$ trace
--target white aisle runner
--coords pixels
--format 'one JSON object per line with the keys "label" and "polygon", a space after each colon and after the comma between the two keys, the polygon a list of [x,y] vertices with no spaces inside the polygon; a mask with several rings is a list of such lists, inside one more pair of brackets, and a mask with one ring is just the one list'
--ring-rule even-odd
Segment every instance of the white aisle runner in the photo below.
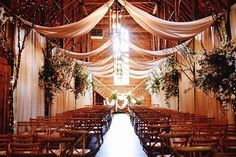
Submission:
{"label": "white aisle runner", "polygon": [[147,156],[143,150],[138,138],[135,133],[133,128],[130,122],[129,116],[125,114],[115,114],[113,118],[111,126],[107,133],[105,134],[104,138],[104,142],[96,155],[96,157],[147,157]]}

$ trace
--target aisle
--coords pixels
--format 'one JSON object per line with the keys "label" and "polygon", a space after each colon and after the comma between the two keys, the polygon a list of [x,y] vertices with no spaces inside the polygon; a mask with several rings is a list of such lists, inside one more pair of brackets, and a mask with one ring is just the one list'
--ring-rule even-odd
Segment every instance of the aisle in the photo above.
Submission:
{"label": "aisle", "polygon": [[147,156],[143,150],[138,138],[134,132],[133,128],[130,122],[128,115],[124,114],[115,114],[113,118],[113,119],[110,130],[105,134],[104,138],[104,142],[96,155],[96,157],[147,157]]}

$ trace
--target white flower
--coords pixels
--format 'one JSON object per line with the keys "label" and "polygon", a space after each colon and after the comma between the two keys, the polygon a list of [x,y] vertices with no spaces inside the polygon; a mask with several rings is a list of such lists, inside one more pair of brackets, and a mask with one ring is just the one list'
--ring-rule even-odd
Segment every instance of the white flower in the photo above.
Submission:
{"label": "white flower", "polygon": [[232,54],[232,58],[233,56],[236,60],[236,52],[235,50]]}
{"label": "white flower", "polygon": [[211,75],[214,77],[217,76],[217,72],[215,72]]}
{"label": "white flower", "polygon": [[234,94],[231,94],[231,99],[234,100],[236,98]]}

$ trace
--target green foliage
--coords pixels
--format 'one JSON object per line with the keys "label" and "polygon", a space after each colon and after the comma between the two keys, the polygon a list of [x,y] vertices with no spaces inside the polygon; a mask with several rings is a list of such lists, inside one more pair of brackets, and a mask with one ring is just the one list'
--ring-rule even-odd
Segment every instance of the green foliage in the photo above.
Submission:
{"label": "green foliage", "polygon": [[[74,62],[74,60],[68,57],[63,54],[57,54],[52,56],[50,55],[45,55],[45,61],[39,73],[39,81],[44,84],[45,88],[45,115],[48,115],[48,111],[52,103],[56,93],[60,92],[64,87],[67,90],[71,90],[73,91],[75,95],[75,99],[77,99],[79,94],[84,94],[85,90],[86,90],[93,84],[89,81],[88,76],[88,74],[86,70],[83,66],[78,64]],[[74,87],[71,86],[71,81],[73,77],[74,79]]]}
{"label": "green foliage", "polygon": [[130,103],[133,98],[133,97],[131,93],[132,92],[128,92],[126,95],[126,97],[129,103]]}
{"label": "green foliage", "polygon": [[157,72],[155,72],[151,73],[151,75],[148,79],[147,84],[147,88],[150,92],[154,94],[158,94],[160,91],[160,89],[164,90],[165,92],[166,99],[168,99],[171,97],[178,97],[179,93],[179,88],[178,84],[179,80],[179,76],[180,76],[178,71],[175,67],[174,65],[175,63],[175,58],[173,57],[168,57],[163,63],[161,67],[161,71],[158,75]]}
{"label": "green foliage", "polygon": [[180,75],[178,71],[174,66],[175,62],[175,58],[174,57],[171,57],[167,58],[164,65],[165,67],[165,69],[162,74],[161,84],[162,88],[161,89],[165,91],[166,100],[167,99],[169,99],[171,97],[178,97],[179,95],[179,87],[178,82],[179,84],[179,79]]}
{"label": "green foliage", "polygon": [[142,99],[140,98],[136,98],[136,105],[141,105],[142,103]]}
{"label": "green foliage", "polygon": [[67,57],[63,54],[52,55],[49,53],[45,53],[44,51],[44,64],[41,68],[39,74],[39,83],[44,84],[45,90],[45,115],[49,115],[49,111],[50,105],[51,105],[56,94],[56,93],[60,92],[63,87],[65,87],[67,89],[72,89],[68,80],[70,75],[67,74],[72,70],[73,59]]}
{"label": "green foliage", "polygon": [[161,82],[161,78],[156,72],[152,72],[150,76],[148,78],[146,83],[147,85],[146,89],[151,93],[156,94],[158,94],[160,91]]}
{"label": "green foliage", "polygon": [[235,46],[231,41],[223,43],[220,47],[215,49],[210,53],[205,52],[201,61],[200,62],[201,69],[199,71],[198,69],[199,75],[198,84],[200,88],[201,88],[206,92],[210,92],[210,91],[214,92],[217,99],[221,101],[221,103],[226,103],[232,100],[235,100],[236,90],[236,44]]}
{"label": "green foliage", "polygon": [[73,73],[74,81],[74,90],[73,90],[75,95],[75,99],[77,99],[79,94],[84,95],[86,90],[88,90],[91,85],[92,85],[88,78],[88,74],[86,69],[81,65],[77,63],[76,63],[74,67]]}
{"label": "green foliage", "polygon": [[117,100],[119,93],[116,89],[115,92],[114,90],[109,98],[109,100],[113,100],[113,101]]}
{"label": "green foliage", "polygon": [[68,72],[71,71],[73,62],[73,60],[67,57],[63,54],[58,54],[60,55],[48,56],[44,56],[45,60],[44,64],[41,69],[39,73],[39,80],[44,82],[45,87],[47,90],[46,96],[50,99],[52,100],[55,94],[61,91],[62,87],[67,87],[65,88],[72,89],[67,81],[69,78]]}

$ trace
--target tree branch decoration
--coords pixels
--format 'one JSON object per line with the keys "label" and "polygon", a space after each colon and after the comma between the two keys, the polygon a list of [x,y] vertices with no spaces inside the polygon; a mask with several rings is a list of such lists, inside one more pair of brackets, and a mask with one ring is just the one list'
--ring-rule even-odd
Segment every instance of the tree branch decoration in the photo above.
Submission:
{"label": "tree branch decoration", "polygon": [[[197,61],[197,57],[198,57],[196,53],[196,52],[189,48],[185,46],[183,46],[183,49],[179,49],[179,55],[180,53],[183,58],[183,61],[179,61],[177,57],[176,58],[174,64],[175,67],[186,76],[192,85],[193,86],[195,87],[196,86],[195,69],[195,64]],[[186,72],[190,72],[191,75],[190,75]]]}
{"label": "tree branch decoration", "polygon": [[223,104],[225,104],[232,100],[235,101],[236,89],[236,45],[230,41],[226,42],[221,43],[220,47],[215,49],[210,53],[209,54],[206,50],[204,54],[203,53],[203,58],[200,62],[201,69],[199,71],[198,69],[199,75],[199,87],[203,89],[206,92],[214,92],[215,95],[218,100]]}

